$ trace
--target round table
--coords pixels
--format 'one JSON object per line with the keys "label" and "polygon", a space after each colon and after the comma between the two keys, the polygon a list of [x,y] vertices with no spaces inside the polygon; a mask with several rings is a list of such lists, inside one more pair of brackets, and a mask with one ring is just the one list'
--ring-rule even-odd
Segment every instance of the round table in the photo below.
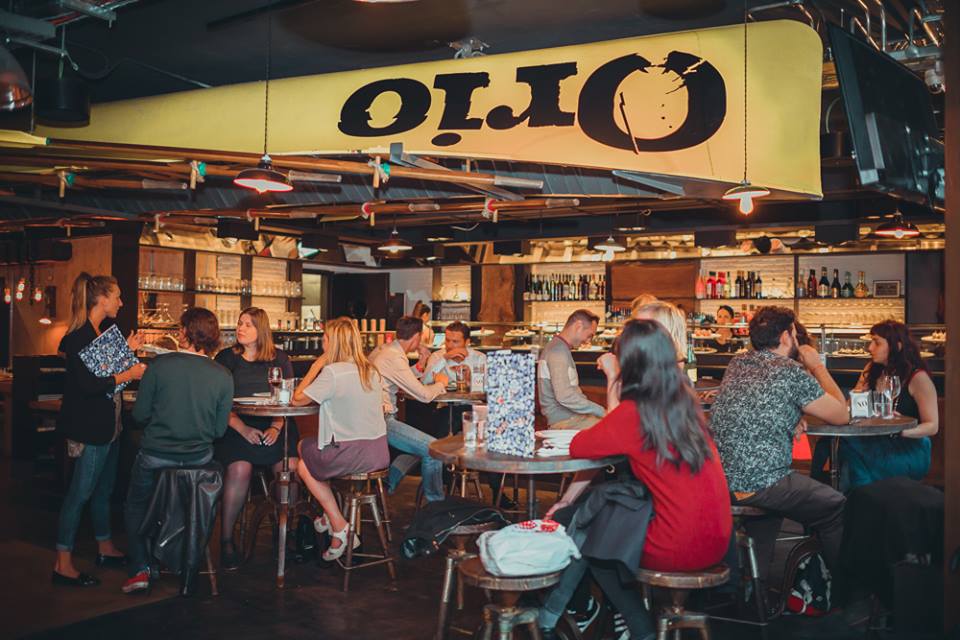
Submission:
{"label": "round table", "polygon": [[626,459],[624,456],[615,456],[598,459],[586,459],[567,456],[540,456],[524,457],[488,451],[485,447],[468,448],[464,447],[462,433],[433,441],[429,447],[429,452],[432,457],[446,464],[453,464],[469,470],[484,472],[507,474],[511,473],[528,476],[528,494],[527,507],[528,517],[532,519],[537,517],[535,479],[537,475],[565,473],[598,469],[616,464]]}
{"label": "round table", "polygon": [[841,438],[848,437],[874,437],[895,435],[917,426],[917,420],[911,417],[898,415],[888,419],[876,417],[866,418],[857,418],[845,425],[830,425],[819,419],[812,416],[805,416],[808,425],[806,431],[809,435],[813,435],[831,438],[830,447],[830,474],[831,484],[834,489],[839,489],[839,478],[838,451]]}
{"label": "round table", "polygon": [[[288,428],[285,424],[283,431],[283,466],[277,477],[279,503],[269,494],[256,509],[248,527],[247,544],[243,555],[248,558],[252,553],[255,542],[256,533],[263,518],[272,510],[278,524],[279,548],[278,552],[276,582],[278,588],[284,588],[285,574],[286,546],[288,522],[291,517],[295,520],[299,515],[314,516],[318,515],[312,503],[303,496],[291,507],[290,502],[289,487],[292,475],[289,468],[288,443]],[[299,406],[274,404],[267,401],[258,404],[234,403],[233,412],[241,416],[262,417],[288,417],[315,415],[319,414],[319,405],[314,404]]]}

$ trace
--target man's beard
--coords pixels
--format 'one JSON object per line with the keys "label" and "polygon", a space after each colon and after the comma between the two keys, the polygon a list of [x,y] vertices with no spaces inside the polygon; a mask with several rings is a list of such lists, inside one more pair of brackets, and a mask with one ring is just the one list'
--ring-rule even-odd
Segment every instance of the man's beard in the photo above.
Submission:
{"label": "man's beard", "polygon": [[799,360],[799,347],[797,342],[795,338],[791,337],[791,348],[789,354],[789,358],[796,360]]}

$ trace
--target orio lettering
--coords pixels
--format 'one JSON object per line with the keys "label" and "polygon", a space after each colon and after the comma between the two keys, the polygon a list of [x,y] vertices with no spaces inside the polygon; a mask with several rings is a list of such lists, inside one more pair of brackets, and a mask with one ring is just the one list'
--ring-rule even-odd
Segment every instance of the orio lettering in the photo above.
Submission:
{"label": "orio lettering", "polygon": [[[560,106],[561,82],[578,74],[577,62],[567,62],[517,68],[515,82],[529,86],[530,97],[527,106],[518,113],[509,105],[495,106],[483,117],[471,113],[474,93],[490,88],[490,78],[487,72],[437,74],[432,87],[442,93],[443,109],[432,144],[450,148],[462,141],[462,131],[479,130],[485,126],[493,130],[509,130],[521,126],[533,128],[579,126],[586,136],[608,147],[637,152],[660,152],[681,150],[703,143],[718,131],[726,116],[726,88],[722,77],[714,66],[702,58],[686,52],[673,51],[658,65],[637,54],[630,54],[606,62],[588,76],[579,93],[576,113],[563,111]],[[433,99],[430,89],[420,81],[407,78],[378,80],[360,87],[342,105],[338,127],[344,134],[357,137],[374,137],[399,134],[416,128],[425,122]],[[617,120],[614,114],[623,112],[623,97],[617,89],[632,74],[647,74],[653,71],[676,74],[687,95],[687,114],[684,121],[669,134],[655,138],[640,138]],[[400,107],[390,123],[375,127],[371,125],[370,108],[376,99],[385,93],[395,93],[400,99]]]}

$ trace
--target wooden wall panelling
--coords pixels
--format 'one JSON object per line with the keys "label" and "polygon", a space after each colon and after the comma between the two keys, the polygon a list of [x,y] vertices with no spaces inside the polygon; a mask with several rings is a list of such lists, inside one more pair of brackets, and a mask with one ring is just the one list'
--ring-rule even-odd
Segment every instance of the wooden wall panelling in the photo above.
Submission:
{"label": "wooden wall panelling", "polygon": [[480,267],[475,267],[480,273],[481,306],[476,317],[480,322],[516,322],[518,315],[514,306],[514,293],[516,286],[514,265],[487,265]]}
{"label": "wooden wall panelling", "polygon": [[628,303],[635,297],[643,293],[649,293],[661,299],[682,305],[686,310],[692,310],[695,300],[695,284],[699,266],[697,260],[674,260],[659,262],[628,262],[621,264],[614,263],[610,267],[608,286],[612,303]]}

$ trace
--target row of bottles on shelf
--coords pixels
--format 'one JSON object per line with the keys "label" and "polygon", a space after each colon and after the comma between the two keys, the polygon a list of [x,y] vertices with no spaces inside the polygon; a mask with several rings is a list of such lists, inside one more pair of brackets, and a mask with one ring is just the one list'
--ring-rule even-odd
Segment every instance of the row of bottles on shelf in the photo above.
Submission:
{"label": "row of bottles on shelf", "polygon": [[849,271],[845,272],[845,279],[842,286],[839,279],[839,269],[833,269],[833,277],[832,282],[828,277],[827,267],[821,267],[821,278],[817,281],[815,269],[810,269],[806,284],[802,280],[797,283],[796,294],[797,298],[869,298],[869,289],[865,282],[865,271],[858,271],[858,281],[855,287],[851,283],[851,275]]}
{"label": "row of bottles on shelf", "polygon": [[589,275],[560,274],[544,275],[527,275],[523,296],[524,301],[605,301],[606,291],[605,276],[601,274]]}
{"label": "row of bottles on shelf", "polygon": [[697,299],[758,299],[763,298],[763,281],[759,271],[737,271],[735,280],[732,276],[730,271],[722,271],[718,272],[710,271],[706,280],[700,273],[695,284],[695,295]]}

